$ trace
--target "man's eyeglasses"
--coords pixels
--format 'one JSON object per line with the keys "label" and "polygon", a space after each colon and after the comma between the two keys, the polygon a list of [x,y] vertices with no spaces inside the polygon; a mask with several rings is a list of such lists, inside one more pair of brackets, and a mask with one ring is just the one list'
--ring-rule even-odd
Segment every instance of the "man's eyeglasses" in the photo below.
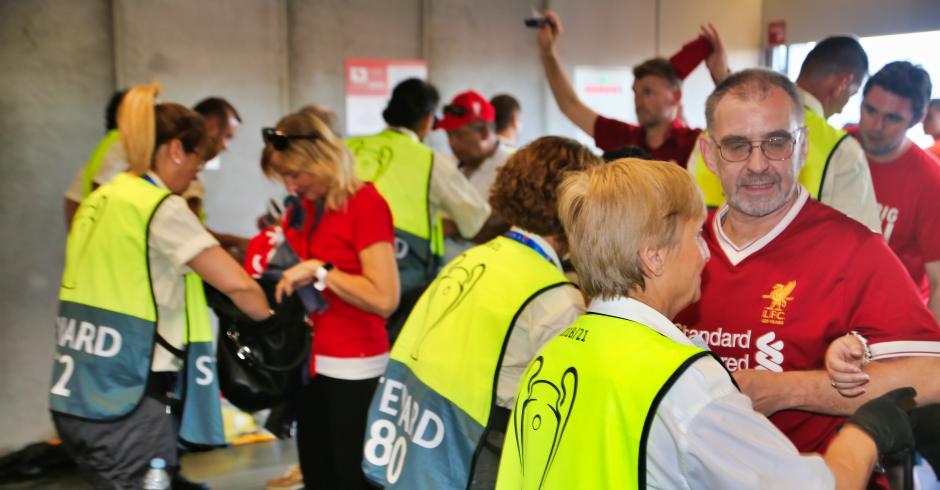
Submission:
{"label": "man's eyeglasses", "polygon": [[759,147],[764,156],[771,160],[784,160],[792,156],[799,136],[806,128],[801,126],[787,136],[777,136],[762,140],[753,141],[744,139],[727,141],[723,143],[719,143],[712,138],[719,150],[721,156],[725,161],[733,163],[744,161],[750,158],[755,147]]}
{"label": "man's eyeglasses", "polygon": [[451,115],[458,118],[463,117],[470,111],[464,106],[450,104],[443,107],[443,113],[446,115]]}
{"label": "man's eyeglasses", "polygon": [[263,139],[266,144],[270,144],[275,150],[282,151],[287,149],[291,140],[315,140],[319,138],[318,134],[314,133],[303,135],[293,135],[287,134],[274,128],[263,128],[262,133]]}

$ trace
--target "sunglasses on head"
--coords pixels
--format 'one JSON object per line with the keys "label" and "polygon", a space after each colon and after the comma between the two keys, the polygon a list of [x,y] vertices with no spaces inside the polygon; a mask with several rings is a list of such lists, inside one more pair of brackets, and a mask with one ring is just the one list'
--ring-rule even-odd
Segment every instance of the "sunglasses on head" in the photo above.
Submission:
{"label": "sunglasses on head", "polygon": [[288,148],[290,140],[316,140],[320,136],[314,133],[303,135],[293,135],[287,134],[274,128],[263,128],[262,133],[263,139],[266,144],[270,144],[275,150],[282,151]]}
{"label": "sunglasses on head", "polygon": [[458,118],[463,117],[468,114],[469,111],[466,107],[458,105],[451,104],[444,106],[443,111],[444,115],[451,115]]}

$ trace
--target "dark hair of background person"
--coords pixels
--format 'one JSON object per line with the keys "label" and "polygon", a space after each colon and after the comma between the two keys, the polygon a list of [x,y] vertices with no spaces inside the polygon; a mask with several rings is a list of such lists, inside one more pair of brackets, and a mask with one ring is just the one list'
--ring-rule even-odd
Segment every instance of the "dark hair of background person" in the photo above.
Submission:
{"label": "dark hair of background person", "polygon": [[498,94],[489,101],[495,110],[495,131],[502,132],[509,128],[515,115],[521,110],[521,106],[516,98],[508,94]]}
{"label": "dark hair of background person", "polygon": [[604,163],[587,148],[573,139],[555,136],[546,136],[538,139],[516,151],[499,170],[490,192],[489,200],[494,214],[506,222],[538,235],[552,237],[564,237],[564,229],[557,214],[557,187],[569,173]]}
{"label": "dark hair of background person", "polygon": [[653,160],[652,155],[646,150],[638,146],[628,145],[630,146],[625,146],[618,149],[604,152],[602,158],[605,162],[609,162],[624,158],[634,158],[646,160]]}
{"label": "dark hair of background person", "polygon": [[645,61],[638,65],[634,66],[633,71],[634,79],[639,80],[649,75],[657,76],[666,80],[672,87],[677,89],[681,87],[682,81],[675,68],[670,61],[664,58],[654,58]]}
{"label": "dark hair of background person", "polygon": [[718,103],[729,93],[737,98],[744,100],[762,100],[768,96],[772,87],[776,86],[782,90],[788,95],[791,102],[794,117],[801,123],[804,119],[804,110],[797,91],[796,85],[783,75],[770,70],[759,68],[750,68],[733,73],[721,81],[707,99],[705,108],[707,128],[714,131],[714,117]]}
{"label": "dark hair of background person", "polygon": [[392,96],[382,115],[386,123],[394,127],[403,127],[411,129],[415,129],[419,121],[428,114],[433,114],[440,100],[439,94],[436,88],[428,82],[415,78],[411,78],[401,82],[393,89]]}
{"label": "dark hair of background person", "polygon": [[219,97],[208,97],[195,105],[192,109],[206,118],[213,117],[221,122],[220,127],[223,130],[228,128],[229,112],[240,124],[242,120],[239,114],[232,104],[223,98]]}
{"label": "dark hair of background person", "polygon": [[867,55],[858,40],[851,36],[830,36],[817,43],[808,54],[801,67],[800,77],[821,78],[833,74],[852,72],[855,83],[861,83],[867,75],[869,64]]}
{"label": "dark hair of background person", "polygon": [[117,130],[117,117],[118,109],[128,89],[123,89],[114,92],[108,102],[105,115],[106,121],[106,131]]}
{"label": "dark hair of background person", "polygon": [[916,124],[924,114],[932,91],[932,84],[928,73],[921,66],[913,64],[907,61],[895,61],[886,65],[869,79],[864,88],[863,95],[867,95],[872,86],[878,86],[885,90],[910,101],[913,117],[908,126]]}

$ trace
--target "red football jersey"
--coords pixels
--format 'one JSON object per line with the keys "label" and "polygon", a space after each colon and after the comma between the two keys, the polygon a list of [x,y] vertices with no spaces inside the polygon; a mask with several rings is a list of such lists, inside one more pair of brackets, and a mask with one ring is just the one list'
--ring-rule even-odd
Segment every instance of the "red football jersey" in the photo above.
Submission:
{"label": "red football jersey", "polygon": [[869,162],[884,238],[904,265],[918,287],[925,304],[929,299],[929,283],[924,264],[940,259],[940,164],[922,149],[913,145],[893,162]]}
{"label": "red football jersey", "polygon": [[[940,328],[921,300],[911,279],[883,239],[863,226],[826,206],[811,199],[797,204],[782,224],[763,240],[740,252],[729,252],[738,261],[736,265],[720,244],[714,212],[703,232],[712,256],[703,273],[701,300],[677,315],[676,322],[688,325],[690,335],[700,334],[730,369],[764,369],[775,371],[824,369],[824,355],[831,341],[853,330],[867,337],[876,359],[909,355],[940,354]],[[801,452],[822,452],[843,419],[789,409],[769,417],[794,443]]]}

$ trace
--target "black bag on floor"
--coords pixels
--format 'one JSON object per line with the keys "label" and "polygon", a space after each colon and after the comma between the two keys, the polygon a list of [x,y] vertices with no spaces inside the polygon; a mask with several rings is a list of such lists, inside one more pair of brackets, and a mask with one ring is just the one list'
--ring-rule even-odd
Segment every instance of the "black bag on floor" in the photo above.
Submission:
{"label": "black bag on floor", "polygon": [[273,407],[285,401],[301,385],[302,369],[306,368],[311,344],[310,329],[305,320],[306,312],[303,303],[296,294],[283,299],[281,304],[274,303],[274,290],[277,282],[263,280],[259,282],[275,312],[273,317],[262,322],[255,322],[237,309],[230,299],[216,289],[206,285],[207,300],[219,319],[219,327],[217,351],[217,365],[221,391],[228,400],[241,410],[251,412]]}

